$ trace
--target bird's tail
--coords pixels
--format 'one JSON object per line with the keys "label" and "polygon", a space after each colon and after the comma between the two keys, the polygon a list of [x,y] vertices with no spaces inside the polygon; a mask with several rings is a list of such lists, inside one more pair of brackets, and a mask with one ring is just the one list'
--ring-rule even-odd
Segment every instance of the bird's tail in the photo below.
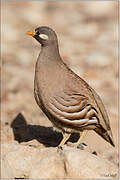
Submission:
{"label": "bird's tail", "polygon": [[111,130],[105,131],[107,130],[104,130],[101,126],[100,128],[96,128],[94,129],[97,134],[98,134],[108,142],[114,147],[115,147],[115,145],[113,139],[112,133]]}

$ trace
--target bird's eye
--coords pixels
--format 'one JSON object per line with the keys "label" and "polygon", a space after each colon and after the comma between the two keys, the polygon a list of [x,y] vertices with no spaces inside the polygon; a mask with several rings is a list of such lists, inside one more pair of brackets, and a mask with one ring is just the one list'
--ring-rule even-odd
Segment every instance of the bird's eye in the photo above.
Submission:
{"label": "bird's eye", "polygon": [[44,40],[48,40],[49,39],[47,35],[45,34],[40,34],[39,37]]}
{"label": "bird's eye", "polygon": [[38,30],[36,33],[36,35],[39,35],[40,34]]}

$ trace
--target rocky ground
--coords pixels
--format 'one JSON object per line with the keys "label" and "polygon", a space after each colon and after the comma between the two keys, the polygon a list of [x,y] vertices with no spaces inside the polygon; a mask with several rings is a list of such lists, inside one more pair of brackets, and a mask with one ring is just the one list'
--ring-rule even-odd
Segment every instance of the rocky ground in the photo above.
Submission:
{"label": "rocky ground", "polygon": [[[118,20],[118,1],[98,1],[75,2],[71,1],[67,2],[63,1],[59,2],[17,1],[2,1],[1,6],[2,6],[1,45],[2,73],[2,82],[1,86],[2,90],[1,123],[1,178],[94,178],[98,177],[105,178],[116,178],[118,174],[118,28],[117,24]],[[27,30],[30,30],[42,25],[46,25],[51,27],[57,32],[61,55],[68,66],[79,75],[85,79],[98,93],[101,97],[104,103],[108,113],[115,143],[115,149],[94,132],[89,131],[83,141],[87,145],[84,150],[79,149],[66,145],[61,150],[56,147],[62,138],[62,135],[52,130],[51,124],[38,107],[34,99],[33,89],[34,77],[34,69],[36,60],[40,50],[39,44],[33,39],[25,34]],[[78,137],[78,134],[73,134],[70,141],[75,142]]]}

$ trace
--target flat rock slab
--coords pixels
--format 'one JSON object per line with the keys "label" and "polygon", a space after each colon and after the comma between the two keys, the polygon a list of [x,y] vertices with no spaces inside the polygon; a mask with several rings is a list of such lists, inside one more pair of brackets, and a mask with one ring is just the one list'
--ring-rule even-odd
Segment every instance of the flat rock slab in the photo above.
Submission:
{"label": "flat rock slab", "polygon": [[86,150],[82,150],[67,146],[67,145],[63,146],[63,149],[59,149],[56,147],[51,147],[47,148],[40,146],[32,146],[28,144],[20,144],[15,141],[14,141],[10,143],[5,143],[1,145],[2,162],[1,167],[1,178],[56,178],[108,178],[117,178],[118,169],[117,166],[105,159],[90,152]]}

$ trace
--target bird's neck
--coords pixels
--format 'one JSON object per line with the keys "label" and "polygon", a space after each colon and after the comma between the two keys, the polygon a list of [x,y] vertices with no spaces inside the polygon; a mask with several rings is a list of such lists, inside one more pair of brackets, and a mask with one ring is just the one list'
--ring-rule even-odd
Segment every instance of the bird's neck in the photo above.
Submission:
{"label": "bird's neck", "polygon": [[48,46],[50,45],[46,46],[43,46],[42,45],[40,54],[41,58],[40,57],[41,61],[43,60],[44,61],[58,61],[60,57],[58,45],[56,44],[55,46],[54,44],[52,45]]}
{"label": "bird's neck", "polygon": [[58,47],[57,45],[55,46],[52,45],[50,46],[41,47],[41,51],[39,55],[38,59],[36,63],[36,65],[37,71],[38,69],[41,74],[42,72],[47,75],[49,74],[47,73],[51,74],[55,74],[52,72],[56,71],[57,67],[59,70],[59,68],[63,63],[60,56]]}
{"label": "bird's neck", "polygon": [[41,87],[41,89],[44,89],[44,84],[47,84],[51,86],[55,83],[53,82],[55,81],[51,82],[51,79],[53,79],[61,76],[57,75],[60,73],[61,66],[63,62],[62,62],[59,52],[57,45],[56,47],[50,46],[51,47],[47,46],[46,47],[42,47],[41,50],[40,54],[36,63],[35,78],[36,76],[37,81],[40,81]]}

